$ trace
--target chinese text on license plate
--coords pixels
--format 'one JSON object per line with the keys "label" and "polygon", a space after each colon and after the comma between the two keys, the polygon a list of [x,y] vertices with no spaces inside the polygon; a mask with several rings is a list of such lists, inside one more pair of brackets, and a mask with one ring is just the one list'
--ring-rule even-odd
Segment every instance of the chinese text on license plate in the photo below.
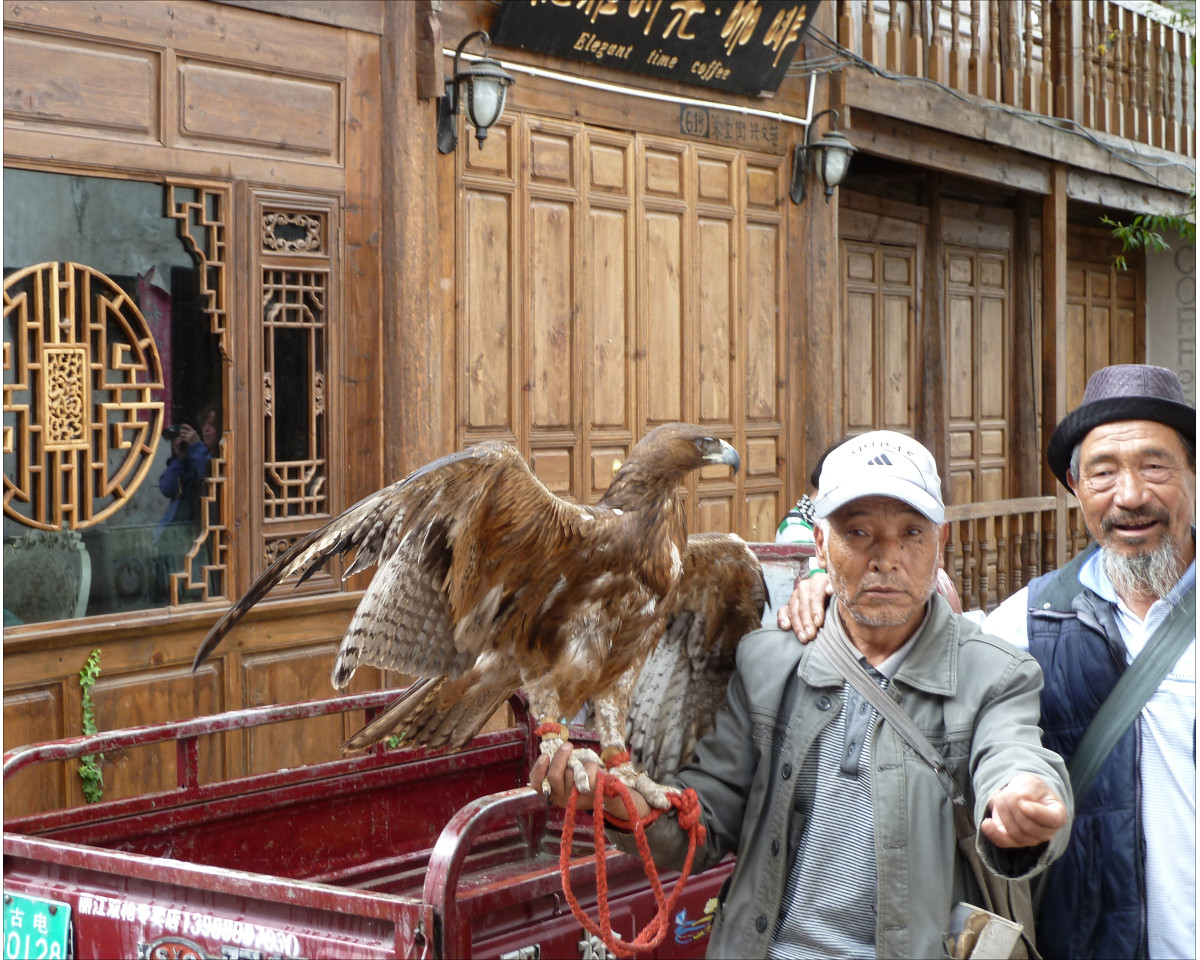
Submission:
{"label": "chinese text on license plate", "polygon": [[5,892],[3,898],[4,959],[29,958],[33,960],[60,960],[67,957],[70,932],[70,904],[18,896]]}

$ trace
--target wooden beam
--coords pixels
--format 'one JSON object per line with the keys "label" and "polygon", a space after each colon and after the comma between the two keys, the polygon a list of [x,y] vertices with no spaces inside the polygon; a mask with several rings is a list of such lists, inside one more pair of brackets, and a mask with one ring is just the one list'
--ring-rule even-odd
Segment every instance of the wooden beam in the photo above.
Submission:
{"label": "wooden beam", "polygon": [[1070,168],[1067,172],[1066,188],[1068,199],[1093,203],[1112,209],[1133,213],[1176,214],[1185,215],[1194,212],[1194,201],[1190,196],[1150,186]]}
{"label": "wooden beam", "polygon": [[[829,445],[841,436],[844,419],[844,395],[842,381],[841,338],[843,330],[838,217],[841,189],[827,203],[814,177],[802,205],[792,208],[788,262],[800,266],[798,282],[790,285],[792,301],[799,309],[790,314],[788,326],[789,358],[799,357],[801,367],[788,377],[790,410],[784,421],[788,446],[793,456],[784,478],[788,506],[809,488],[807,477]],[[843,111],[845,104],[832,99],[837,92],[831,84],[818,85],[813,112],[830,107]],[[834,4],[819,4],[813,24],[828,36],[834,27]],[[796,129],[795,140],[803,139],[803,131]]]}
{"label": "wooden beam", "polygon": [[1037,406],[1029,399],[1036,396],[1034,342],[1035,333],[1034,288],[1034,260],[1032,250],[1032,197],[1027,194],[1019,194],[1016,201],[1012,264],[1013,284],[1013,353],[1011,389],[1012,444],[1010,462],[1013,467],[1013,482],[1009,494],[1018,497],[1031,497],[1040,494],[1040,453],[1037,440]]}
{"label": "wooden beam", "polygon": [[443,325],[449,322],[444,313],[439,252],[446,230],[453,236],[454,219],[438,220],[438,153],[436,147],[436,101],[418,100],[411,53],[418,41],[417,5],[402,3],[388,3],[383,48],[383,325],[382,336],[383,392],[383,475],[386,483],[400,478],[413,468],[449,450],[453,446],[452,405],[445,402],[441,386],[454,380],[448,373],[450,355],[444,349]]}
{"label": "wooden beam", "polygon": [[274,15],[361,31],[380,35],[383,31],[384,10],[387,0],[321,0],[298,3],[293,0],[214,0],[223,5],[234,6]]}
{"label": "wooden beam", "polygon": [[[939,132],[953,130],[962,139],[1005,148],[1004,155],[1011,158],[1016,150],[1027,160],[1060,161],[1080,169],[1172,190],[1187,195],[1195,180],[1195,169],[1181,155],[1090,130],[1087,136],[1069,125],[1059,126],[1057,120],[1031,118],[1002,107],[977,103],[935,86],[915,80],[902,82],[851,70],[846,75],[844,87],[847,104],[859,110],[889,117],[904,117],[911,124],[918,143],[930,136],[927,127]],[[1143,169],[1121,158],[1127,153],[1159,165],[1165,161],[1186,161]],[[997,173],[992,169],[980,179],[993,179]],[[1010,183],[1002,178],[994,182]],[[1044,187],[1034,192],[1046,193]]]}
{"label": "wooden beam", "polygon": [[926,173],[926,206],[930,215],[925,230],[922,311],[918,319],[922,356],[920,369],[921,389],[917,421],[920,440],[934,453],[939,473],[945,486],[949,468],[948,434],[946,428],[946,374],[944,321],[945,313],[945,256],[943,242],[943,214],[941,192],[941,174],[934,169]]}
{"label": "wooden beam", "polygon": [[[1067,238],[1068,233],[1066,184],[1067,171],[1064,165],[1055,165],[1051,171],[1051,193],[1043,201],[1042,221],[1043,307],[1042,358],[1042,391],[1039,405],[1042,413],[1042,438],[1047,443],[1056,426],[1067,413],[1066,366],[1073,359],[1067,356],[1066,304]],[[1067,559],[1065,495],[1047,462],[1042,456],[1042,491],[1058,495],[1059,499],[1056,521],[1055,568],[1061,568]]]}
{"label": "wooden beam", "polygon": [[859,150],[912,164],[1033,193],[1044,194],[1049,191],[1049,163],[1000,146],[930,129],[888,116],[871,113],[860,107],[855,111],[853,128],[845,132]]}

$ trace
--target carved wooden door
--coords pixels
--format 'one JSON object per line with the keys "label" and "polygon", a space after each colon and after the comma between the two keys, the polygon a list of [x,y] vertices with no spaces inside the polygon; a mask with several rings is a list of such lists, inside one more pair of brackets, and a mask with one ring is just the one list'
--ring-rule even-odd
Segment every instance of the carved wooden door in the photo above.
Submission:
{"label": "carved wooden door", "polygon": [[843,207],[839,212],[842,326],[842,435],[877,429],[893,430],[911,435],[915,433],[923,363],[916,324],[919,308],[924,252],[924,225],[917,219],[922,213],[914,209],[909,220],[866,210]]}
{"label": "carved wooden door", "polygon": [[783,506],[779,459],[782,454],[781,378],[786,282],[784,271],[784,157],[520,115],[490,134],[485,150],[462,147],[458,197],[457,424],[461,444],[496,435],[526,443],[536,474],[556,493],[594,502],[607,489],[614,467],[649,426],[681,419],[707,425],[743,452],[743,471],[732,477],[726,468],[702,471],[688,480],[689,525],[692,530],[734,530],[751,539],[772,539]]}

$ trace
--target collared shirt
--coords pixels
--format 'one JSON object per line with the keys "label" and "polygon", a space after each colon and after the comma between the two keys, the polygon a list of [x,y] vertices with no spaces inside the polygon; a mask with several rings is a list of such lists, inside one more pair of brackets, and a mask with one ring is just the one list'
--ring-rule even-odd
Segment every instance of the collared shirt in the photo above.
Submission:
{"label": "collared shirt", "polygon": [[[767,956],[771,958],[875,957],[877,882],[871,778],[871,732],[876,726],[877,712],[847,681],[843,687],[843,717],[825,727],[808,753],[796,780],[797,797],[807,820],[785,888],[783,900]],[[914,635],[878,666],[872,666],[846,635],[837,603],[833,604],[829,620],[838,641],[847,645],[879,685],[885,688],[898,671],[929,621],[929,608]]]}
{"label": "collared shirt", "polygon": [[[1141,818],[1146,845],[1145,862],[1146,874],[1148,942],[1150,958],[1194,956],[1196,948],[1196,832],[1195,703],[1196,653],[1194,639],[1139,715],[1140,740]],[[1152,604],[1143,621],[1118,597],[1105,570],[1099,550],[1081,568],[1078,581],[1113,606],[1116,622],[1126,649],[1127,663],[1131,663],[1182,596],[1196,584],[1196,570],[1194,561],[1168,595]],[[1025,588],[1009,598],[984,620],[983,629],[1028,650],[1028,592]]]}

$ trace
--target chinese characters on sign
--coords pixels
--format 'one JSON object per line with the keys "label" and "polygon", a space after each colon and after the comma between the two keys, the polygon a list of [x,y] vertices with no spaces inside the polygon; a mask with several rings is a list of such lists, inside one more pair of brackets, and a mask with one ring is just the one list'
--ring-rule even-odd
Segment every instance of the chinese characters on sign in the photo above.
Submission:
{"label": "chinese characters on sign", "polygon": [[492,27],[492,42],[501,44],[747,95],[776,91],[807,30],[818,0],[505,0]]}
{"label": "chinese characters on sign", "polygon": [[680,132],[686,136],[719,142],[779,151],[781,142],[780,124],[776,121],[755,117],[746,117],[718,110],[684,104],[680,106]]}

